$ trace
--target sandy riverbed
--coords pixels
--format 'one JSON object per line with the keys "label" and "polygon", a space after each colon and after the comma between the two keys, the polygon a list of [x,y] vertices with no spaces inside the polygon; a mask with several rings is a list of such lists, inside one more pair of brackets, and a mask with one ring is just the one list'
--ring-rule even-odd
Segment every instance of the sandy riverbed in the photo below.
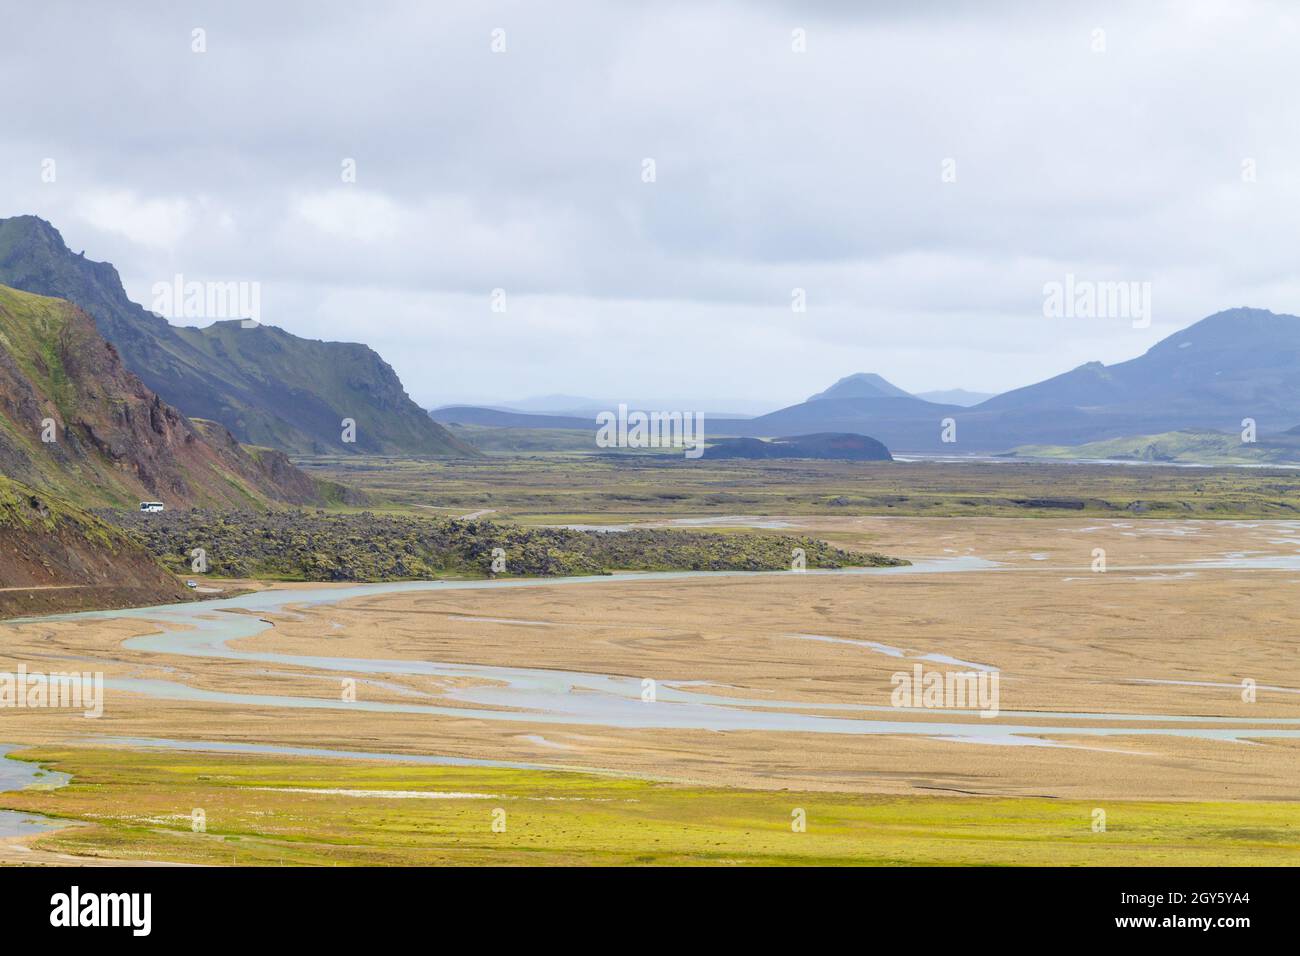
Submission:
{"label": "sandy riverbed", "polygon": [[[297,655],[412,660],[584,672],[655,681],[680,692],[804,704],[810,714],[822,706],[889,706],[892,675],[934,654],[999,668],[1001,711],[1183,716],[1195,727],[1234,717],[1266,729],[1300,717],[1300,637],[1296,633],[1300,570],[1249,566],[1264,558],[1300,553],[1300,526],[1291,523],[988,519],[789,519],[796,528],[913,559],[973,555],[999,563],[997,571],[850,577],[798,575],[385,594],[267,616],[275,627],[232,644],[236,649]],[[157,699],[116,689],[98,721],[55,711],[7,710],[4,741],[28,744],[112,736],[158,737],[441,754],[614,770],[655,777],[732,785],[904,793],[1038,794],[1105,799],[1285,799],[1300,796],[1300,740],[1216,741],[1162,734],[1101,737],[1053,733],[1050,746],[961,742],[925,735],[926,722],[982,719],[940,711],[910,714],[918,733],[880,736],[495,721],[491,718]],[[214,692],[338,699],[344,674],[295,665],[169,656],[123,648],[125,639],[155,630],[143,619],[85,620],[0,626],[4,641],[0,668],[103,670],[107,677],[173,681]],[[358,700],[444,704],[483,678],[356,674]],[[1100,719],[1044,719],[1055,726],[1106,727]],[[1135,730],[1177,727],[1168,721],[1128,720]],[[1240,699],[1243,677],[1259,685],[1254,704]],[[1093,573],[1094,548],[1106,550],[1107,572]],[[880,713],[835,714],[838,718],[881,718]],[[877,642],[901,656],[850,642]],[[1004,713],[997,722],[1027,723]]]}

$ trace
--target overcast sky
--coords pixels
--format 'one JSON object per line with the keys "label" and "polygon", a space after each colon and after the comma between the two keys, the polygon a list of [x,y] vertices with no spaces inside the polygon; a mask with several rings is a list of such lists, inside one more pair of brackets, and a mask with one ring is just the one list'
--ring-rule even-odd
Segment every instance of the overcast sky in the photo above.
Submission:
{"label": "overcast sky", "polygon": [[[135,301],[150,305],[152,284],[172,278],[260,282],[263,320],[303,336],[366,342],[379,351],[421,404],[512,399],[542,393],[790,404],[855,371],[875,371],[909,391],[956,387],[999,392],[1096,360],[1123,361],[1203,316],[1241,304],[1300,314],[1300,121],[1300,7],[1234,2],[876,4],[767,2],[431,3],[252,2],[96,4],[1,2],[0,79],[7,93],[0,149],[0,215],[34,212],[54,222],[73,249],[115,263]],[[1150,282],[1153,320],[1045,317],[1043,286],[1065,278]],[[792,310],[792,289],[806,290],[806,312]],[[505,312],[492,311],[492,290],[505,289]],[[206,52],[194,53],[194,29],[205,30]],[[347,158],[357,163],[354,184],[340,175]],[[54,159],[55,182],[42,181],[44,160]]]}

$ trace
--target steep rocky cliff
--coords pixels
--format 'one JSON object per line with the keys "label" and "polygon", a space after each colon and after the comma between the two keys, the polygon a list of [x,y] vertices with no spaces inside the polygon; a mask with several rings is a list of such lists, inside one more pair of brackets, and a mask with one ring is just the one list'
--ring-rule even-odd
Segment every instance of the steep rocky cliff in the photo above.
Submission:
{"label": "steep rocky cliff", "polygon": [[[449,434],[409,397],[393,368],[365,344],[306,340],[269,324],[245,329],[240,321],[215,321],[203,328],[175,326],[129,299],[113,264],[93,261],[68,249],[58,231],[48,222],[31,215],[0,219],[0,283],[25,291],[67,299],[90,313],[102,335],[118,349],[126,366],[166,402],[188,414],[222,423],[241,441],[299,454],[369,453],[424,456],[473,456],[479,453]],[[342,442],[342,419],[355,420],[355,441]]]}
{"label": "steep rocky cliff", "polygon": [[318,504],[347,495],[340,487],[320,485],[281,457],[245,450],[225,428],[214,424],[198,427],[126,370],[115,347],[105,341],[87,313],[63,300],[39,296],[0,286],[0,474],[80,505],[138,506],[140,500],[160,500],[168,506],[255,506],[273,503]]}

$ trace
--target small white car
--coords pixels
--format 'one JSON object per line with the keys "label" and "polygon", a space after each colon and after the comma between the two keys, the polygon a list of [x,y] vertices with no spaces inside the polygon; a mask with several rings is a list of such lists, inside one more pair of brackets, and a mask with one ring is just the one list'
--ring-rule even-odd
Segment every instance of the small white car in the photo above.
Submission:
{"label": "small white car", "polygon": [[196,581],[192,580],[186,580],[185,584],[187,588],[196,589],[198,585]]}

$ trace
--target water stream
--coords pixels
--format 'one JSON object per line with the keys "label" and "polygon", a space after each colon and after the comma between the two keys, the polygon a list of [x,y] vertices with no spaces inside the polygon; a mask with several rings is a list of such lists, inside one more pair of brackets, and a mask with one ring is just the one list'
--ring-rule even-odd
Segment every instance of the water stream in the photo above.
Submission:
{"label": "water stream", "polygon": [[[696,689],[697,680],[656,680],[652,702],[643,699],[643,680],[656,675],[615,675],[537,668],[274,653],[232,648],[231,641],[255,636],[272,626],[258,614],[289,613],[294,606],[322,607],[357,598],[395,593],[561,586],[790,574],[784,571],[628,573],[594,577],[383,583],[334,588],[267,590],[220,600],[155,607],[74,613],[27,620],[143,619],[159,624],[160,631],[126,640],[127,649],[159,655],[229,660],[305,668],[314,673],[427,676],[458,682],[440,691],[444,703],[367,701],[206,690],[174,680],[122,677],[105,680],[105,688],[165,699],[288,709],[321,709],[412,714],[521,723],[584,725],[646,729],[742,730],[853,734],[907,734],[970,742],[1050,744],[1042,735],[1115,736],[1170,735],[1234,741],[1272,737],[1300,738],[1300,718],[1187,717],[1182,715],[1003,711],[996,720],[980,718],[978,710],[899,708],[885,702],[811,702],[722,695]],[[935,559],[900,568],[863,568],[805,572],[809,575],[874,576],[999,570],[999,565],[975,556]],[[884,644],[815,635],[790,635],[802,639],[861,645],[868,652],[972,670],[996,671],[994,667],[938,654],[916,654]],[[1136,727],[1143,722],[1169,726]]]}
{"label": "water stream", "polygon": [[[70,779],[67,774],[44,770],[37,764],[25,761],[8,759],[8,754],[17,748],[7,745],[0,745],[0,792],[32,788],[51,789],[65,785]],[[0,810],[0,839],[31,836],[68,826],[66,822],[59,821],[37,814],[21,811]]]}

